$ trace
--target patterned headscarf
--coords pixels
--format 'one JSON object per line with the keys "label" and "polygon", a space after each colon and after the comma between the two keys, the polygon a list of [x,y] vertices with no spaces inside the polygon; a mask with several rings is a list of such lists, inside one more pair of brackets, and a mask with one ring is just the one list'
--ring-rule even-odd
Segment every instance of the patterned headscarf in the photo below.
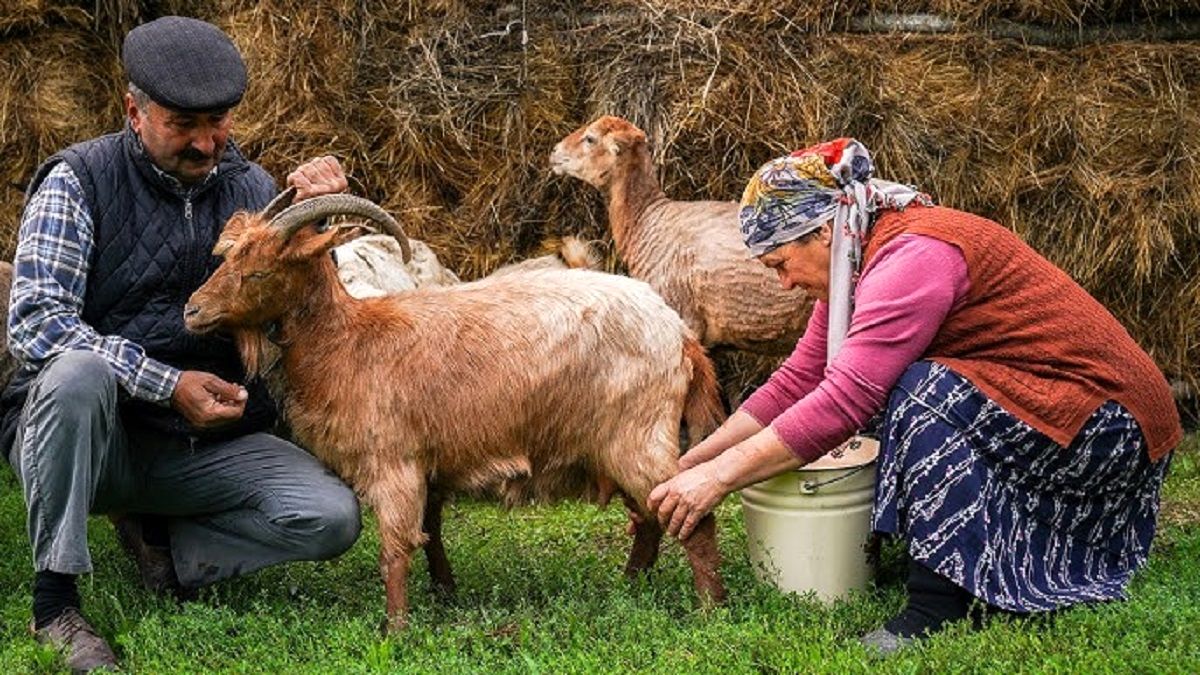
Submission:
{"label": "patterned headscarf", "polygon": [[862,244],[874,223],[876,212],[885,209],[903,209],[914,201],[927,206],[933,203],[929,196],[916,191],[913,187],[873,178],[874,166],[867,148],[853,138],[839,138],[772,160],[759,169],[748,183],[742,199],[739,219],[744,240],[752,255],[759,256],[778,246],[795,240],[818,229],[833,219],[833,234],[830,277],[828,359],[832,360],[847,335],[852,310],[853,287],[861,267]]}

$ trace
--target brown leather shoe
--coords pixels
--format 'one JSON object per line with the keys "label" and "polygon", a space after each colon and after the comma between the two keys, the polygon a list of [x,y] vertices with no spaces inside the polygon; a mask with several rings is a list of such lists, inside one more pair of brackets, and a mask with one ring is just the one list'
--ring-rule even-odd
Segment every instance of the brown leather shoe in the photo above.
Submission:
{"label": "brown leather shoe", "polygon": [[88,673],[99,669],[106,668],[114,671],[119,669],[117,657],[105,640],[98,634],[76,608],[68,607],[52,622],[40,629],[33,631],[38,642],[53,646],[63,652],[68,666],[73,673]]}
{"label": "brown leather shoe", "polygon": [[127,554],[135,561],[143,587],[155,593],[169,595],[180,601],[194,600],[196,596],[196,590],[181,585],[176,574],[169,546],[155,546],[146,543],[143,536],[142,518],[130,515],[110,516],[115,529],[118,541]]}

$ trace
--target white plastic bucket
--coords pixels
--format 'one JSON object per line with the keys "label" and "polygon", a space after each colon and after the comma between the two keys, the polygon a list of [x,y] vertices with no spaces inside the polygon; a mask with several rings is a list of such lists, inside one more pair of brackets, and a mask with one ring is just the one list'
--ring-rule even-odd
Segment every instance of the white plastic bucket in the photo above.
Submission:
{"label": "white plastic bucket", "polygon": [[811,591],[822,601],[833,601],[867,585],[873,573],[865,549],[869,534],[878,449],[877,440],[856,437],[829,456],[798,470],[789,472],[743,489],[741,494],[750,558],[759,577],[785,591],[803,594]]}

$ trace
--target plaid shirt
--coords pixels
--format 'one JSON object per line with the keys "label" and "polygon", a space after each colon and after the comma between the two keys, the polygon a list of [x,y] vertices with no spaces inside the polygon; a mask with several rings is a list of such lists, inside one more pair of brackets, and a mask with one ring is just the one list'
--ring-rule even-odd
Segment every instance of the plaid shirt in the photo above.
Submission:
{"label": "plaid shirt", "polygon": [[148,357],[140,345],[118,336],[102,335],[81,319],[93,241],[93,223],[78,179],[66,163],[59,163],[50,172],[26,206],[19,232],[14,279],[8,314],[9,350],[26,369],[40,370],[53,356],[72,349],[91,351],[103,357],[111,366],[119,383],[133,398],[167,404],[180,375],[179,370]]}

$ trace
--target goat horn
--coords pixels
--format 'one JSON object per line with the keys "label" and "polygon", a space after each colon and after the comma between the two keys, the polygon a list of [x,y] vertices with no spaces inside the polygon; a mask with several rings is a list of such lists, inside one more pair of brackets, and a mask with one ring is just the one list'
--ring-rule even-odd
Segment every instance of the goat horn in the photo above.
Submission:
{"label": "goat horn", "polygon": [[296,193],[296,187],[289,187],[275,196],[260,214],[269,221],[273,219],[282,211],[293,203]]}
{"label": "goat horn", "polygon": [[298,230],[306,225],[330,216],[346,215],[366,217],[382,226],[384,230],[395,238],[401,247],[403,262],[408,263],[412,257],[411,244],[401,227],[394,218],[379,206],[367,199],[347,194],[330,194],[311,198],[289,206],[272,218],[270,224],[283,230],[284,238],[289,238]]}

